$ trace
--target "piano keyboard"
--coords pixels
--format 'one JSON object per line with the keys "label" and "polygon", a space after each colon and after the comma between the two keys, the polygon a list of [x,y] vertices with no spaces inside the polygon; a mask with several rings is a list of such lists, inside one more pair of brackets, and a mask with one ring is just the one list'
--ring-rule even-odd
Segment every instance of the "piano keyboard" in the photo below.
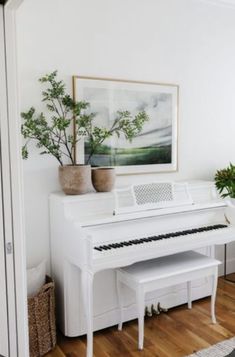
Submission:
{"label": "piano keyboard", "polygon": [[128,241],[123,241],[104,245],[96,246],[93,248],[97,251],[102,252],[109,251],[122,248],[144,244],[170,239],[183,236],[189,236],[194,234],[198,234],[208,232],[214,231],[226,228],[229,226],[221,224],[215,224],[217,225],[205,226],[207,227],[202,227],[180,231],[163,234],[148,237],[137,239],[132,239]]}

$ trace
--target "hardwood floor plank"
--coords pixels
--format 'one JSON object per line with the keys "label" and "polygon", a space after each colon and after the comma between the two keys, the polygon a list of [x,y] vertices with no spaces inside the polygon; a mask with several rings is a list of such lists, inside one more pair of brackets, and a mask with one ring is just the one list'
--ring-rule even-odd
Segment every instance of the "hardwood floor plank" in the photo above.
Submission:
{"label": "hardwood floor plank", "polygon": [[[187,326],[181,322],[177,321],[177,324],[174,318],[173,314],[170,313],[168,317],[167,325],[167,329],[165,324],[158,323],[158,328],[167,330],[168,339],[170,339],[176,344],[181,347],[182,351],[184,351],[185,355],[190,354],[194,351],[200,349],[202,345],[204,348],[209,347],[210,344],[204,339],[204,336],[198,334],[196,330],[193,331]],[[185,341],[191,341],[190,344],[185,343]],[[156,327],[157,329],[157,325],[156,323]],[[184,336],[183,340],[182,336]]]}
{"label": "hardwood floor plank", "polygon": [[[217,324],[212,324],[210,320],[209,319],[203,320],[204,315],[202,311],[201,311],[196,307],[192,309],[190,314],[178,314],[174,312],[173,318],[182,322],[189,329],[193,332],[197,334],[199,336],[204,338],[210,345],[214,344],[218,341],[223,340],[229,338],[233,336],[234,335],[221,325],[220,326],[219,320]],[[197,321],[197,323],[194,322]]]}
{"label": "hardwood floor plank", "polygon": [[65,357],[64,353],[62,352],[59,346],[56,346],[55,349],[54,349],[45,355],[45,357]]}

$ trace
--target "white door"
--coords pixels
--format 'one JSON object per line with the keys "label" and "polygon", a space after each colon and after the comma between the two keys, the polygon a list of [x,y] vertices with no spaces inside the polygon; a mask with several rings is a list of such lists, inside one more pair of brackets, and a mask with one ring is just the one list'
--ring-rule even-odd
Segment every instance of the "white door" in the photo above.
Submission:
{"label": "white door", "polygon": [[[18,104],[17,62],[16,49],[15,13],[24,0],[0,0],[0,357],[29,357],[28,339],[27,306],[26,270],[24,240],[25,232],[24,228],[23,205],[22,165],[21,152],[20,118]],[[4,8],[1,4],[5,3]]]}
{"label": "white door", "polygon": [[13,237],[12,202],[11,175],[9,155],[9,126],[8,114],[6,62],[4,15],[3,5],[0,5],[0,92],[0,356],[9,357],[14,357],[18,356],[18,336],[16,316],[16,300],[15,277],[15,267],[13,247]]}
{"label": "white door", "polygon": [[[8,324],[7,301],[6,275],[5,242],[4,231],[3,208],[2,185],[2,156],[1,141],[0,144],[0,322],[1,326],[0,331],[0,356],[9,357],[9,351],[8,346],[9,342],[8,335]],[[5,69],[4,62],[4,58],[3,43],[4,45],[3,36],[3,7],[4,6],[0,5],[0,41],[1,45],[0,54],[0,73],[2,79],[2,74]],[[0,123],[6,109],[6,104],[5,100],[6,96],[5,83],[1,83],[0,94]],[[1,126],[0,129],[1,132]],[[0,136],[1,139],[1,133]]]}
{"label": "white door", "polygon": [[[0,126],[0,322],[1,326],[0,331],[0,356],[8,357],[9,355],[8,322],[8,316],[7,297],[6,274],[6,268],[5,245],[4,222],[3,213],[4,203],[3,205],[2,186],[2,146],[1,137],[2,129]],[[0,5],[0,42],[1,46],[0,51],[0,77],[5,78],[4,72],[5,70],[4,52],[3,43],[4,45],[3,36],[3,7],[4,6]],[[4,81],[1,81],[0,90],[0,124],[6,111],[6,92],[5,85]]]}

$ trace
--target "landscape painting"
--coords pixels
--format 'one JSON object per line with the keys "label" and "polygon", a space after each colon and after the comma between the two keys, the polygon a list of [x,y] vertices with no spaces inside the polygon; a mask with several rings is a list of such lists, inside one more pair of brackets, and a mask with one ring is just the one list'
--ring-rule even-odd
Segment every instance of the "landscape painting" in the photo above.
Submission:
{"label": "landscape painting", "polygon": [[[95,126],[110,128],[117,116],[117,111],[129,111],[134,116],[141,111],[145,111],[148,115],[149,121],[145,123],[140,133],[130,142],[125,139],[124,135],[119,137],[114,136],[104,141],[92,157],[91,166],[115,166],[119,174],[152,172],[173,171],[177,169],[177,143],[178,89],[178,85],[167,85],[152,83],[81,77],[74,77],[74,95],[76,100],[84,100],[90,103],[89,111],[96,113],[95,120]],[[91,149],[85,138],[84,146],[85,154],[85,158],[89,158],[90,150]]]}

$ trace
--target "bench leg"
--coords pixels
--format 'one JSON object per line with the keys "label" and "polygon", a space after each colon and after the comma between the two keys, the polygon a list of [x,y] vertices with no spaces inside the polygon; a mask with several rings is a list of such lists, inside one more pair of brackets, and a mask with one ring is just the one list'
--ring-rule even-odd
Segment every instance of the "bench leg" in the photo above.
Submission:
{"label": "bench leg", "polygon": [[192,296],[191,285],[191,281],[188,281],[187,284],[187,288],[188,304],[188,309],[191,309],[192,307]]}
{"label": "bench leg", "polygon": [[145,301],[145,294],[143,290],[144,289],[138,289],[136,292],[137,296],[138,314],[138,347],[141,351],[143,349],[144,341],[144,319]]}
{"label": "bench leg", "polygon": [[217,289],[218,275],[218,267],[216,267],[214,275],[212,275],[212,287],[211,304],[211,313],[212,323],[216,324],[215,307],[216,293]]}
{"label": "bench leg", "polygon": [[123,303],[122,288],[122,284],[118,278],[118,275],[116,278],[117,294],[118,301],[119,313],[119,319],[118,330],[120,331],[122,330],[123,320]]}

